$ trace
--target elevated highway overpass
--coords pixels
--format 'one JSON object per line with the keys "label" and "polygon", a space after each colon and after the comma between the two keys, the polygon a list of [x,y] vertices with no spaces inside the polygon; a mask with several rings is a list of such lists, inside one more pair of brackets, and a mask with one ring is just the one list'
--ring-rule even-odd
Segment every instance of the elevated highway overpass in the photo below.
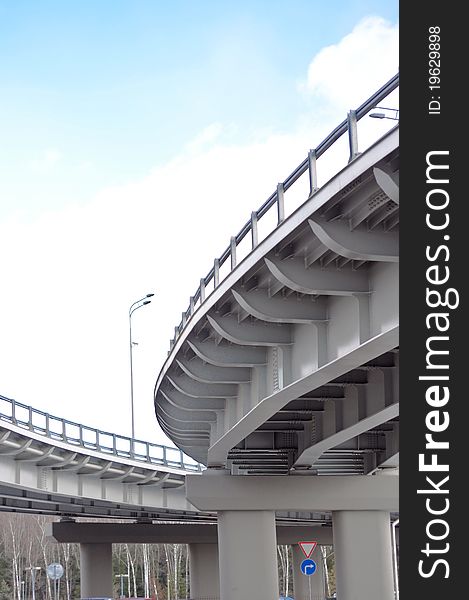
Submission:
{"label": "elevated highway overpass", "polygon": [[279,222],[279,226],[239,264],[232,255],[233,268],[179,330],[155,387],[155,405],[159,423],[171,439],[189,455],[210,467],[227,466],[232,473],[259,474],[283,474],[306,467],[318,474],[366,474],[378,468],[396,467],[398,463],[398,273],[398,140],[398,129],[394,129],[359,156],[287,218]]}
{"label": "elevated highway overpass", "polygon": [[[0,511],[43,514],[61,517],[66,520],[80,518],[116,518],[147,524],[151,522],[173,522],[216,523],[216,513],[212,511],[200,511],[186,499],[185,480],[187,473],[201,472],[205,467],[186,456],[178,448],[136,440],[69,421],[0,395]],[[307,524],[330,525],[331,515],[326,512],[296,511],[278,511],[277,518],[278,524]]]}
{"label": "elevated highway overpass", "polygon": [[[186,501],[184,487],[186,473],[200,471],[202,466],[187,457],[177,448],[144,442],[102,431],[55,416],[0,395],[0,510],[37,513],[71,517],[109,517],[127,519],[203,519],[204,515]],[[205,515],[208,520],[213,521],[213,516]]]}

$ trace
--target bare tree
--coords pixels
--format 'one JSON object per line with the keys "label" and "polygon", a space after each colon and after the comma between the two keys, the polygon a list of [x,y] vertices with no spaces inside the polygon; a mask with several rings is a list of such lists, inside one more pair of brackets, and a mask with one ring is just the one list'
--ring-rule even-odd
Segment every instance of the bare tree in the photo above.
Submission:
{"label": "bare tree", "polygon": [[[53,582],[45,576],[46,567],[52,562],[58,562],[64,566],[64,576],[60,583],[60,600],[71,600],[76,597],[79,584],[80,561],[78,544],[57,543],[46,537],[46,524],[54,519],[48,516],[0,513],[0,565],[0,600],[22,600],[22,590],[26,597],[31,597],[31,567],[40,567],[40,572],[36,572],[36,600],[51,600],[54,595]],[[189,564],[186,544],[141,544],[113,544],[113,563],[118,573],[128,575],[124,590],[127,597],[144,593],[146,597],[153,596],[158,600],[178,600],[187,596],[189,585]],[[99,522],[96,518],[86,522]],[[115,579],[116,587],[120,586]]]}
{"label": "bare tree", "polygon": [[164,544],[167,569],[167,578],[168,600],[179,600],[179,587],[181,572],[181,567],[183,552],[183,544]]}
{"label": "bare tree", "polygon": [[149,586],[150,578],[150,566],[149,555],[148,544],[142,544],[143,569],[143,578],[144,596],[148,598],[150,591],[150,584]]}
{"label": "bare tree", "polygon": [[20,550],[18,536],[18,532],[14,526],[12,521],[9,522],[9,527],[11,538],[12,563],[13,581],[14,587],[13,592],[17,599],[21,600],[21,573],[22,569],[20,567]]}
{"label": "bare tree", "polygon": [[[152,581],[153,587],[153,592],[157,600],[160,600],[160,595],[162,596],[164,594],[163,590],[160,590],[160,584],[159,580],[160,576],[160,544],[156,544],[156,557],[155,554],[155,546],[152,547],[153,551],[152,552],[151,558],[153,577]],[[161,600],[165,600],[163,597]]]}
{"label": "bare tree", "polygon": [[[31,564],[41,562],[44,569],[46,569],[47,565],[51,563],[51,557],[48,553],[50,545],[45,534],[45,528],[46,522],[43,516],[36,516],[36,540],[35,549],[36,553],[41,552],[41,560],[32,560],[32,556],[30,554],[30,560]],[[52,598],[51,580],[46,576],[46,596],[47,600]],[[30,542],[30,552],[32,552],[32,539]]]}
{"label": "bare tree", "polygon": [[327,596],[331,596],[331,595],[335,590],[335,566],[334,557],[333,546],[321,546],[321,550],[324,566],[325,580],[326,588],[326,592]]}
{"label": "bare tree", "polygon": [[64,567],[65,583],[65,588],[66,600],[71,600],[70,569],[71,571],[71,544],[67,543],[63,543],[58,547],[62,549]]}
{"label": "bare tree", "polygon": [[290,584],[290,572],[291,566],[290,547],[286,545],[278,545],[277,549],[279,560],[279,571],[280,587],[283,592],[283,596],[288,596],[289,592]]}
{"label": "bare tree", "polygon": [[136,585],[135,568],[135,561],[131,554],[129,548],[129,544],[125,544],[127,560],[127,566],[129,582],[128,590],[130,599],[131,595],[131,589],[133,586],[133,596],[137,595]]}
{"label": "bare tree", "polygon": [[185,548],[185,592],[186,598],[188,597],[189,587],[189,583],[190,579],[189,574],[189,555],[188,546],[186,543]]}

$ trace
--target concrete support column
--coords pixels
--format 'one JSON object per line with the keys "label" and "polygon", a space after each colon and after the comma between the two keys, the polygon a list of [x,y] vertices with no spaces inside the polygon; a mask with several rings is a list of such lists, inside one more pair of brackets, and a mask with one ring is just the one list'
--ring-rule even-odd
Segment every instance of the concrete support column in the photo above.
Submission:
{"label": "concrete support column", "polygon": [[113,598],[114,594],[113,589],[112,549],[112,543],[80,543],[80,576],[81,598],[102,597],[106,597]]}
{"label": "concrete support column", "polygon": [[220,581],[220,600],[237,600],[252,598],[259,600],[279,600],[276,530],[275,525],[275,511],[260,510],[218,511],[218,530]]}
{"label": "concrete support column", "polygon": [[220,596],[219,571],[218,560],[218,547],[216,543],[189,543],[190,577],[190,596],[191,600],[219,600]]}
{"label": "concrete support column", "polygon": [[333,512],[333,532],[336,574],[337,600],[360,600],[367,599],[394,600],[392,550],[390,516],[388,512],[367,510],[339,511]]}
{"label": "concrete support column", "polygon": [[298,544],[292,545],[293,567],[293,587],[295,600],[325,600],[325,577],[324,564],[320,546],[316,547],[310,558],[316,563],[317,567],[315,572],[312,576],[304,575],[301,571],[300,566],[305,556]]}

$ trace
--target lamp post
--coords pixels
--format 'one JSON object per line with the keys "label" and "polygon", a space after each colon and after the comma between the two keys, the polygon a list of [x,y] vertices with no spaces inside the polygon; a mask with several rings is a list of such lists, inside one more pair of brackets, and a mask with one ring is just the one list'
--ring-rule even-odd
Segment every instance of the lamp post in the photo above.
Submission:
{"label": "lamp post", "polygon": [[131,395],[131,452],[133,452],[134,445],[135,429],[134,410],[133,387],[133,352],[132,329],[132,322],[131,318],[133,313],[140,308],[152,302],[148,299],[154,296],[154,293],[150,293],[142,298],[136,301],[130,306],[129,311],[129,330],[130,352],[130,373]]}
{"label": "lamp post", "polygon": [[378,106],[374,108],[381,110],[385,110],[394,112],[394,116],[387,116],[386,113],[381,112],[371,113],[368,115],[372,118],[383,119],[388,119],[392,120],[399,121],[399,109],[389,108]]}
{"label": "lamp post", "polygon": [[119,574],[115,575],[116,578],[120,578],[120,599],[125,598],[123,584],[123,579],[125,578],[129,578],[129,575],[127,574]]}
{"label": "lamp post", "polygon": [[393,560],[393,570],[396,600],[399,600],[399,575],[398,564],[397,549],[396,528],[399,524],[399,518],[392,523],[392,538]]}

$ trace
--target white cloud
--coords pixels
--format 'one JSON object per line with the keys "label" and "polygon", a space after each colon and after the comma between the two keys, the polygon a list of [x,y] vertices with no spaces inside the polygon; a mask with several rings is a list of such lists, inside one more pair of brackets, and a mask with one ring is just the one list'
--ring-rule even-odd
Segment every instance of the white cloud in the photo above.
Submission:
{"label": "white cloud", "polygon": [[[0,350],[1,392],[52,413],[125,434],[130,432],[128,309],[131,303],[148,292],[156,292],[151,304],[133,316],[134,360],[134,393],[136,404],[136,430],[139,437],[163,441],[157,430],[152,401],[153,387],[169,346],[169,339],[199,282],[244,223],[307,154],[346,113],[341,104],[358,105],[389,76],[376,70],[380,61],[367,55],[386,56],[388,66],[397,61],[396,28],[377,18],[363,22],[337,45],[323,50],[313,59],[308,74],[307,89],[329,105],[340,92],[341,100],[320,123],[309,115],[298,115],[298,127],[286,135],[254,135],[255,143],[226,143],[226,125],[215,123],[201,131],[173,160],[154,168],[147,176],[124,185],[101,190],[86,204],[46,213],[32,223],[14,219],[0,223],[0,255],[9,258],[0,263],[2,329]],[[347,163],[347,148],[337,145],[339,155],[320,159],[318,170],[322,179]],[[285,194],[287,211],[295,194],[297,203],[307,197],[306,181]],[[48,150],[43,157],[42,167],[51,168],[62,158],[57,150]],[[368,119],[376,134],[387,124]],[[348,72],[344,60],[348,60],[358,74]]]}
{"label": "white cloud", "polygon": [[324,48],[314,58],[309,66],[306,81],[300,86],[317,100],[326,102],[333,109],[340,108],[344,110],[356,107],[395,74],[398,70],[398,27],[379,17],[369,17],[362,20],[352,31],[336,44]]}
{"label": "white cloud", "polygon": [[213,144],[215,142],[220,139],[221,134],[223,133],[224,129],[223,125],[220,123],[212,123],[200,132],[194,139],[190,140],[186,147],[189,150],[196,151]]}

